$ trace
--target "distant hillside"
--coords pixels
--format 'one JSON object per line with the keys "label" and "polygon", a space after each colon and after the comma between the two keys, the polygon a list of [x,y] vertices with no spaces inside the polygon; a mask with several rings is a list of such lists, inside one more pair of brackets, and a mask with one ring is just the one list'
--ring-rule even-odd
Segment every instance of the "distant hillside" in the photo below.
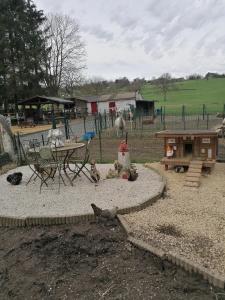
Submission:
{"label": "distant hillside", "polygon": [[160,101],[156,103],[156,109],[162,106],[166,106],[166,112],[171,113],[180,113],[182,105],[186,105],[186,110],[190,113],[202,113],[202,105],[205,104],[208,113],[212,113],[221,112],[225,103],[225,78],[220,78],[218,79],[213,79],[205,80],[207,79],[197,80],[189,80],[177,83],[176,84],[176,89],[168,92],[167,101],[163,101],[163,96],[153,85],[149,84],[144,85],[141,90],[142,96],[146,99],[152,99]]}

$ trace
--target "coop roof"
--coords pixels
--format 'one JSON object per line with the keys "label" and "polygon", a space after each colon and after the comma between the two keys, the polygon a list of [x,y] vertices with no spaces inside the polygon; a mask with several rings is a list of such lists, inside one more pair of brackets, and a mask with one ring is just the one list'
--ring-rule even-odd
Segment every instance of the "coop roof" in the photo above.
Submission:
{"label": "coop roof", "polygon": [[205,136],[217,136],[217,132],[213,130],[165,130],[156,133],[156,137],[175,137],[192,136],[198,136],[200,137]]}
{"label": "coop roof", "polygon": [[22,100],[19,101],[18,104],[31,105],[49,104],[73,104],[73,102],[69,100],[67,100],[60,98],[53,97],[41,96],[35,96],[28,99]]}

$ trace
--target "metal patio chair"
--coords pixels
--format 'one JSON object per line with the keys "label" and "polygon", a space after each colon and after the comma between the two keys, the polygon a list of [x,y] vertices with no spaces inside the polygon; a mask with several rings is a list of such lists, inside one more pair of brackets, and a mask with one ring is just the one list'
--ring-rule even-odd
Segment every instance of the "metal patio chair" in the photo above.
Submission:
{"label": "metal patio chair", "polygon": [[[68,167],[73,174],[74,174],[72,178],[72,182],[79,176],[80,178],[81,172],[90,182],[94,183],[94,180],[91,178],[90,171],[87,167],[86,165],[89,163],[90,156],[90,152],[89,148],[91,140],[90,138],[86,144],[85,150],[83,154],[84,155],[79,155],[73,156],[69,158],[68,163]],[[74,165],[74,169],[71,169],[70,165],[69,164],[73,164]]]}
{"label": "metal patio chair", "polygon": [[55,175],[58,171],[58,183],[59,185],[58,190],[60,193],[60,184],[62,179],[63,184],[66,185],[61,172],[63,168],[63,163],[62,159],[60,159],[57,153],[57,148],[54,149],[54,154],[53,151],[50,147],[42,147],[39,151],[40,158],[39,163],[39,167],[40,169],[45,171],[45,173],[40,173],[41,177],[40,192],[41,194],[41,190],[44,183],[45,184],[47,185],[47,181],[51,178],[54,182]]}
{"label": "metal patio chair", "polygon": [[[32,171],[33,172],[26,184],[27,186],[31,181],[33,178],[34,182],[38,177],[41,181],[41,176],[39,166],[40,155],[39,154],[39,145],[37,149],[37,147],[32,147],[32,152],[31,150],[30,152],[31,148],[29,147],[25,149],[21,142],[20,145],[20,146],[22,150],[24,161],[24,162]],[[30,143],[29,144],[30,146]]]}

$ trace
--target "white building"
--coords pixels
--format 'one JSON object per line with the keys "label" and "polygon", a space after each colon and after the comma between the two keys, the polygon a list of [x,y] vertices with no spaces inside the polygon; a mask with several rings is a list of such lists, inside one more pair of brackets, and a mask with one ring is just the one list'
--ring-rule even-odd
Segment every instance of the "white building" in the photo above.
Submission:
{"label": "white building", "polygon": [[112,111],[128,110],[132,105],[135,109],[136,107],[136,100],[141,100],[142,96],[137,92],[123,92],[125,93],[112,94],[97,96],[93,96],[81,97],[77,98],[77,99],[85,101],[87,105],[87,110],[88,114],[104,113],[104,112],[108,113]]}
{"label": "white building", "polygon": [[75,106],[77,110],[84,113],[93,114],[102,113],[107,112],[105,113],[127,110],[131,109],[131,107],[147,115],[154,115],[154,100],[150,100],[144,99],[138,91],[134,92],[127,92],[119,93],[97,96],[77,96],[68,99],[73,101]]}

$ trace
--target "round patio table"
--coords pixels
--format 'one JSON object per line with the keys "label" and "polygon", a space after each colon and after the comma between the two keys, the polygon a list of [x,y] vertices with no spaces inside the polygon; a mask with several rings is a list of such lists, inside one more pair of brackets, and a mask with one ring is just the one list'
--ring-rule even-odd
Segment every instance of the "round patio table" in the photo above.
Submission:
{"label": "round patio table", "polygon": [[[68,180],[73,187],[73,183],[70,177],[67,172],[68,162],[69,160],[74,154],[77,150],[85,147],[85,144],[83,143],[68,143],[63,146],[54,148],[51,148],[52,152],[57,154],[57,160],[59,156],[63,161],[63,171]],[[39,151],[39,149],[29,149],[29,152],[32,153],[38,153]]]}
{"label": "round patio table", "polygon": [[77,150],[85,147],[85,144],[83,143],[68,143],[61,147],[52,148],[53,153],[57,153],[57,155],[61,155],[60,156],[63,160],[63,169],[64,173],[71,185],[72,187],[73,185],[73,183],[70,177],[67,172],[68,162],[69,160],[74,154]]}

